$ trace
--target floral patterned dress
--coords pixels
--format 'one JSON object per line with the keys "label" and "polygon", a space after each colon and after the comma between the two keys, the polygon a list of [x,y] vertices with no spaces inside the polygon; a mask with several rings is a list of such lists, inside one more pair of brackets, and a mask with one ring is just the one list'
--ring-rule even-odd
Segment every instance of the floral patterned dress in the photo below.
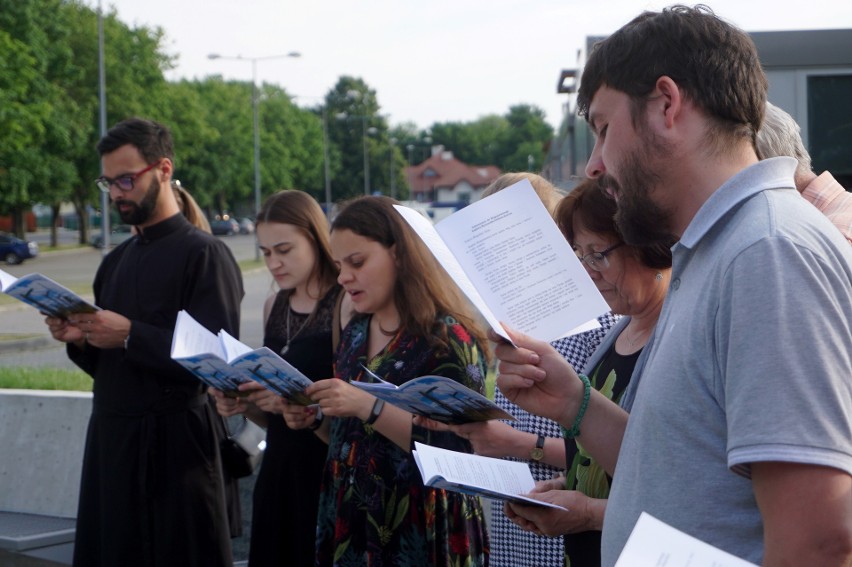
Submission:
{"label": "floral patterned dress", "polygon": [[[331,424],[329,450],[323,477],[317,528],[317,565],[389,567],[422,566],[487,566],[487,538],[482,508],[479,498],[425,487],[412,455],[357,418],[334,418]],[[370,316],[362,316],[351,321],[342,335],[335,376],[348,381],[365,380],[361,363],[384,379],[398,385],[422,375],[433,374],[452,378],[478,392],[483,393],[486,368],[483,354],[466,330],[454,319],[445,316],[450,344],[449,354],[439,358],[424,338],[398,333],[376,357],[367,361],[367,341]],[[454,434],[436,432],[413,426],[411,440],[458,451],[471,452],[470,443]]]}

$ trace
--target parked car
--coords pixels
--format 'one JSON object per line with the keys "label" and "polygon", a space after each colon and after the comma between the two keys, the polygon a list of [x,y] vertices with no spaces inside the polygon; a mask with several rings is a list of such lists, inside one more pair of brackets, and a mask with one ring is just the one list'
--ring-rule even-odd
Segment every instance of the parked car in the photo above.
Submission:
{"label": "parked car", "polygon": [[6,233],[0,233],[0,257],[5,263],[10,265],[19,264],[26,259],[35,258],[38,254],[39,250],[37,242],[29,242],[18,238],[13,235]]}
{"label": "parked car", "polygon": [[[110,232],[110,239],[109,237],[110,246],[114,246],[120,244],[134,236],[131,225],[120,224],[113,227]],[[103,248],[103,237],[101,229],[94,229],[93,234],[90,238],[90,244],[96,248]]]}
{"label": "parked car", "polygon": [[240,232],[239,224],[233,219],[221,219],[219,220],[214,220],[210,222],[211,230],[214,235],[233,235]]}
{"label": "parked car", "polygon": [[255,224],[252,219],[247,217],[243,217],[239,222],[239,230],[240,234],[253,234],[255,230]]}

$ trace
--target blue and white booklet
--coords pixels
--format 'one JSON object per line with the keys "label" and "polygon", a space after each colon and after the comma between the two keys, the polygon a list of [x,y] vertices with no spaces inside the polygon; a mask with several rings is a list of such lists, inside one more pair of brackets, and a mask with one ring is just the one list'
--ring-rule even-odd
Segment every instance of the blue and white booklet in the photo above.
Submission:
{"label": "blue and white booklet", "polygon": [[307,406],[315,404],[303,391],[313,382],[297,369],[267,347],[252,349],[223,330],[215,335],[183,310],[178,313],[171,349],[171,357],[205,383],[233,396],[239,395],[238,386],[250,380],[257,382],[270,390],[294,403]]}
{"label": "blue and white booklet", "polygon": [[384,380],[362,365],[366,374],[372,378],[374,382],[351,382],[352,385],[361,389],[384,401],[414,414],[447,424],[459,424],[496,419],[514,420],[515,418],[486,397],[454,380],[443,376],[429,375],[418,377],[398,386]]}
{"label": "blue and white booklet", "polygon": [[36,273],[17,278],[0,269],[0,291],[5,293],[35,308],[40,312],[58,318],[67,319],[70,314],[87,313],[93,313],[100,309],[89,303],[70,290],[46,276]]}

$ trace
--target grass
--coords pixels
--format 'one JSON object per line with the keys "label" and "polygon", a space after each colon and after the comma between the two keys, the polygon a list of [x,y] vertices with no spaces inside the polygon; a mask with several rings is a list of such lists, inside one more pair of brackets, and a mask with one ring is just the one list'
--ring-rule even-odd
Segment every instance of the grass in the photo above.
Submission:
{"label": "grass", "polygon": [[92,378],[81,370],[71,370],[51,368],[19,367],[1,367],[0,372],[0,389],[30,389],[51,390],[92,391]]}

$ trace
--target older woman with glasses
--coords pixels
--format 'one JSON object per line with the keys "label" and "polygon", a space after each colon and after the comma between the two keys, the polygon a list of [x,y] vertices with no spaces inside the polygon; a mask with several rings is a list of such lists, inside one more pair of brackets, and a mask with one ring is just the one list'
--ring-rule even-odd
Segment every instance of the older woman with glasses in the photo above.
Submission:
{"label": "older woman with glasses", "polygon": [[[584,371],[591,386],[618,402],[625,391],[643,348],[650,339],[660,313],[670,278],[673,239],[647,246],[633,246],[624,242],[615,222],[616,204],[599,185],[599,180],[586,180],[560,201],[555,214],[557,223],[613,312],[624,316],[613,327],[587,362]],[[600,535],[611,481],[604,471],[573,439],[574,432],[565,430],[567,477],[538,482],[536,493],[551,492],[542,498],[562,505],[568,511],[506,504],[506,514],[521,527],[549,536],[565,534],[566,565],[600,566]]]}

